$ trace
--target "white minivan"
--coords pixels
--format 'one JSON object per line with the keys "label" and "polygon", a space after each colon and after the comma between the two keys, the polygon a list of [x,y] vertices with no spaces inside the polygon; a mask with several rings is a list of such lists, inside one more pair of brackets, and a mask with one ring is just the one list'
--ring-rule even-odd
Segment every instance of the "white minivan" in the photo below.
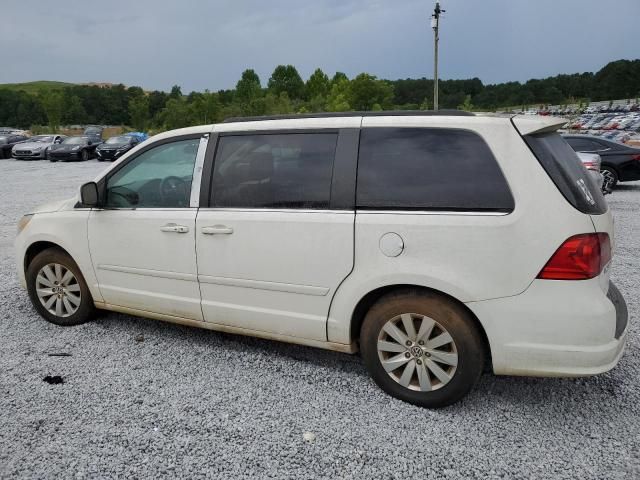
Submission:
{"label": "white minivan", "polygon": [[393,396],[421,406],[438,407],[454,403],[471,390],[486,366],[499,375],[578,376],[598,374],[614,367],[624,351],[628,315],[623,297],[609,280],[613,241],[613,220],[605,200],[569,145],[555,132],[565,120],[535,116],[497,116],[442,112],[377,112],[243,119],[162,133],[130,150],[95,181],[83,185],[77,198],[44,205],[21,218],[16,244],[19,275],[38,313],[57,325],[75,325],[89,320],[97,308],[211,329],[354,353],[359,350],[376,384]]}

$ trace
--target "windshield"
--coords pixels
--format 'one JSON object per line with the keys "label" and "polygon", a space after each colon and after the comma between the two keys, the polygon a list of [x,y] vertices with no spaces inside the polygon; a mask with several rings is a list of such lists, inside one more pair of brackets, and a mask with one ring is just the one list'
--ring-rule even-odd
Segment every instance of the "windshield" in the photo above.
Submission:
{"label": "windshield", "polygon": [[53,142],[53,138],[52,136],[44,135],[39,135],[31,138],[30,141],[34,142],[51,143]]}
{"label": "windshield", "polygon": [[63,141],[63,144],[69,144],[76,145],[85,144],[87,140],[85,137],[72,137]]}
{"label": "windshield", "polygon": [[129,137],[125,136],[118,136],[116,137],[112,137],[108,139],[105,143],[108,144],[124,144],[129,143]]}

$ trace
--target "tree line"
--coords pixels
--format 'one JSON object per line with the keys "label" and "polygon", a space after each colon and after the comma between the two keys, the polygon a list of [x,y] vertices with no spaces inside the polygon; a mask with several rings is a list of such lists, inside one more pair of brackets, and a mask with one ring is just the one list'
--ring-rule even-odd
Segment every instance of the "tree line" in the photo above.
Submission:
{"label": "tree line", "polygon": [[[170,92],[157,91],[145,92],[141,87],[76,85],[42,91],[36,94],[0,88],[0,125],[27,128],[36,125],[45,125],[54,130],[62,125],[89,124],[127,125],[135,129],[156,131],[217,122],[232,116],[249,116],[278,114],[401,109],[408,110],[430,109],[433,105],[433,80],[425,78],[416,79],[384,80],[364,72],[351,79],[339,71],[330,77],[318,67],[305,82],[293,65],[278,65],[264,85],[254,70],[245,70],[234,89],[183,94],[179,86],[174,86]],[[439,81],[439,108],[493,111],[507,107],[575,103],[613,99],[636,98],[640,96],[640,60],[619,60],[610,63],[597,72],[566,74],[523,82],[510,82],[484,85],[479,78]]]}

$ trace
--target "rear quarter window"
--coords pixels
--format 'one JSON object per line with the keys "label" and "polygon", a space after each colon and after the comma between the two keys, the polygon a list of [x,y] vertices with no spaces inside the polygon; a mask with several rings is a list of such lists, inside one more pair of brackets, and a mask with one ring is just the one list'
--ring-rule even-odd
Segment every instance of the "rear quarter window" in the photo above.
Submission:
{"label": "rear quarter window", "polygon": [[361,132],[357,187],[357,207],[363,209],[432,210],[451,211],[488,211],[511,212],[514,207],[514,201],[506,180],[487,144],[478,134],[468,130],[436,128],[365,128]]}
{"label": "rear quarter window", "polygon": [[524,139],[548,175],[569,203],[582,212],[589,214],[604,214],[607,210],[607,204],[600,190],[570,145],[558,133],[544,133],[542,134],[524,136]]}

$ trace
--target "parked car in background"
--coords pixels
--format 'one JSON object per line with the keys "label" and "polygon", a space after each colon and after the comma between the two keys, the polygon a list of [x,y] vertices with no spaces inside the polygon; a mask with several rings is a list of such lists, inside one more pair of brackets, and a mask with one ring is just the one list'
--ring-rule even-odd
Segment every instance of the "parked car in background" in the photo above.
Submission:
{"label": "parked car in background", "polygon": [[37,160],[46,159],[49,148],[53,145],[59,144],[67,137],[62,135],[38,135],[28,139],[28,140],[15,145],[12,149],[12,157],[19,160]]}
{"label": "parked car in background", "polygon": [[600,137],[590,135],[572,134],[564,135],[565,139],[576,152],[598,153],[601,158],[601,172],[604,178],[605,183],[612,189],[620,182],[640,180],[640,148],[631,147],[623,144]]}
{"label": "parked car in background", "polygon": [[84,132],[84,136],[91,138],[94,143],[99,143],[103,141],[102,135],[104,131],[104,127],[95,125],[90,125],[85,128]]}
{"label": "parked car in background", "polygon": [[11,153],[14,146],[15,145],[25,141],[29,139],[26,135],[18,134],[0,134],[0,158],[3,159],[11,158]]}
{"label": "parked car in background", "polygon": [[98,161],[114,161],[132,148],[140,143],[137,137],[129,135],[123,135],[110,138],[96,147],[96,154]]}
{"label": "parked car in background", "polygon": [[372,377],[382,389],[397,398],[425,407],[441,407],[459,400],[473,388],[487,364],[497,375],[582,376],[606,372],[615,366],[624,352],[628,317],[624,299],[610,279],[614,220],[603,196],[566,142],[555,132],[565,120],[549,117],[518,116],[510,118],[441,111],[438,116],[430,112],[333,114],[238,120],[165,132],[131,150],[96,179],[81,186],[79,196],[37,208],[21,218],[15,244],[19,276],[35,308],[48,322],[69,327],[89,320],[97,308],[228,332],[274,339],[351,353],[359,350]]}
{"label": "parked car in background", "polygon": [[598,186],[604,195],[611,193],[611,188],[605,181],[605,180],[601,173],[601,158],[598,154],[592,153],[576,152],[583,165],[587,169]]}
{"label": "parked car in background", "polygon": [[65,139],[62,143],[52,145],[49,149],[47,158],[52,162],[63,161],[80,160],[85,161],[95,156],[95,150],[98,144],[95,139],[85,136],[73,136]]}

